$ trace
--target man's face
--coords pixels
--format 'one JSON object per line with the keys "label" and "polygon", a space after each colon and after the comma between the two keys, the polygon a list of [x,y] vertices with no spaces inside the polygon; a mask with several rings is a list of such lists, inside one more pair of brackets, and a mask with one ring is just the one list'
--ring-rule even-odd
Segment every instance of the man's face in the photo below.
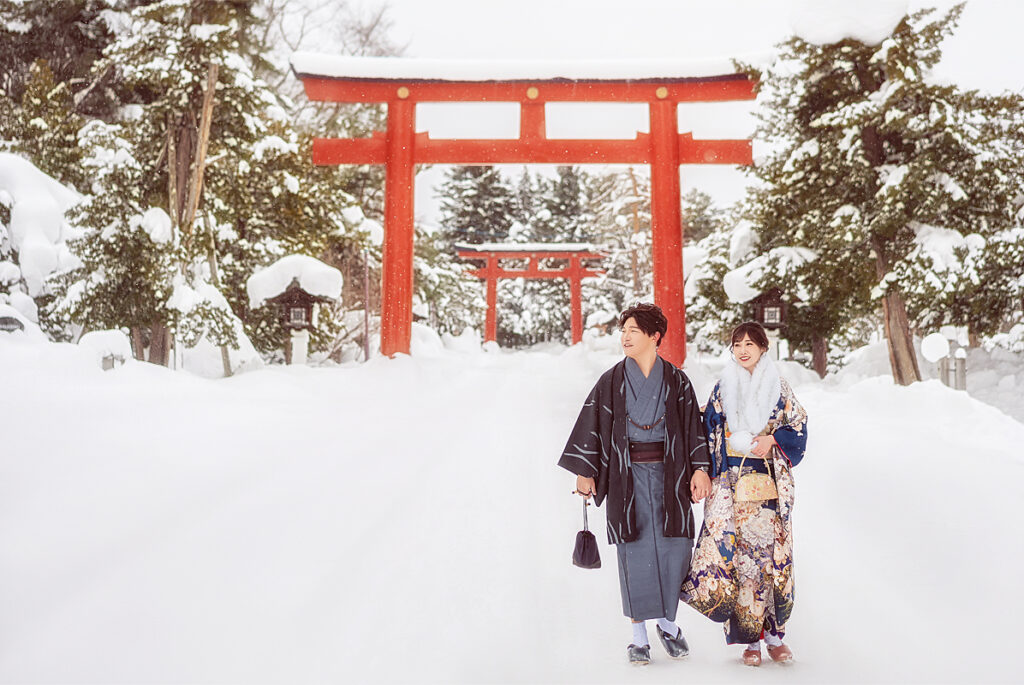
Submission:
{"label": "man's face", "polygon": [[624,324],[621,330],[621,342],[624,354],[635,359],[641,358],[656,350],[660,333],[656,332],[652,335],[647,335],[637,324],[634,317],[630,317]]}

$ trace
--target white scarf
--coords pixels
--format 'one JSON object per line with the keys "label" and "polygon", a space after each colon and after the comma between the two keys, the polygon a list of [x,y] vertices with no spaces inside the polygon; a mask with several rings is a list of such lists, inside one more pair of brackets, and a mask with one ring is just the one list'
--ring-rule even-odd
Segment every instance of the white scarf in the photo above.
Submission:
{"label": "white scarf", "polygon": [[722,402],[730,432],[729,445],[737,452],[748,454],[753,446],[753,439],[766,425],[778,403],[781,395],[781,380],[777,369],[767,354],[763,354],[751,374],[731,355],[724,369],[721,384]]}

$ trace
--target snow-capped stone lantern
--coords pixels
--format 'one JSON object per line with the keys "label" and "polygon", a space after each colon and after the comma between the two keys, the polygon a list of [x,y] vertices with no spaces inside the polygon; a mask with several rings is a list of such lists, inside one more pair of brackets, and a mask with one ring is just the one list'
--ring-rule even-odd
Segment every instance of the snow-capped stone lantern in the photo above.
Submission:
{"label": "snow-capped stone lantern", "polygon": [[246,283],[251,305],[254,309],[269,303],[280,308],[282,325],[290,331],[289,347],[285,354],[291,364],[303,364],[307,362],[309,332],[316,328],[319,304],[328,304],[340,300],[342,285],[342,276],[339,270],[307,255],[288,255],[250,277]]}

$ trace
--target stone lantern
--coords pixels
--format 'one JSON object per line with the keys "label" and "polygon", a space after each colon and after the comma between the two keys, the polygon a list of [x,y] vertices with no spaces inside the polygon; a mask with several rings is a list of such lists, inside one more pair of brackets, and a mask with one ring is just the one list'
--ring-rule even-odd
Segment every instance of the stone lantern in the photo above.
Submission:
{"label": "stone lantern", "polygon": [[316,329],[318,305],[332,303],[340,299],[342,284],[342,276],[339,270],[306,255],[288,255],[250,277],[246,283],[252,309],[269,304],[279,307],[282,325],[291,333],[286,355],[289,364],[305,364],[307,360],[310,331]]}
{"label": "stone lantern", "polygon": [[330,304],[333,299],[310,293],[303,289],[298,278],[294,278],[286,290],[277,296],[267,299],[266,303],[278,306],[281,311],[281,323],[290,333],[290,364],[305,364],[308,353],[309,332],[317,327],[318,304]]}

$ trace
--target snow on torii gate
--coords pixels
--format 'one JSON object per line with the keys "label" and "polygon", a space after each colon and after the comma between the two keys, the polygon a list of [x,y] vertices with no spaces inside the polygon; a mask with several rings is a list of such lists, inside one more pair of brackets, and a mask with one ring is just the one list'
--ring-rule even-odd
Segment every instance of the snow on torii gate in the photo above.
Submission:
{"label": "snow on torii gate", "polygon": [[[584,262],[602,259],[604,255],[593,250],[590,245],[579,243],[495,243],[473,244],[460,243],[455,245],[457,254],[462,259],[474,260],[485,259],[486,267],[470,270],[469,274],[485,280],[487,305],[485,332],[485,341],[497,341],[497,280],[504,278],[550,279],[566,279],[570,281],[571,328],[572,344],[582,341],[583,329],[581,279],[601,275],[603,270],[584,267]],[[500,262],[506,259],[527,260],[527,268],[507,268]],[[556,268],[548,267],[542,268],[540,261],[555,260],[563,262],[563,266]]]}
{"label": "snow on torii gate", "polygon": [[[361,139],[314,139],[312,153],[314,165],[379,164],[386,165],[385,236],[383,255],[381,351],[384,355],[410,352],[413,284],[414,182],[415,164],[489,165],[503,163],[587,164],[651,164],[652,256],[655,301],[669,318],[669,330],[660,352],[668,361],[681,366],[685,357],[685,318],[679,164],[690,163],[751,164],[752,154],[750,140],[694,140],[691,134],[678,133],[678,103],[753,100],[755,83],[744,74],[735,74],[729,62],[703,63],[604,61],[568,63],[534,62],[476,62],[333,56],[296,52],[290,61],[310,100],[387,104],[387,130]],[[651,131],[626,140],[563,140],[546,138],[545,104],[549,102],[647,102]],[[431,139],[428,133],[415,132],[415,107],[419,102],[511,102],[520,104],[520,135],[518,139]]]}

